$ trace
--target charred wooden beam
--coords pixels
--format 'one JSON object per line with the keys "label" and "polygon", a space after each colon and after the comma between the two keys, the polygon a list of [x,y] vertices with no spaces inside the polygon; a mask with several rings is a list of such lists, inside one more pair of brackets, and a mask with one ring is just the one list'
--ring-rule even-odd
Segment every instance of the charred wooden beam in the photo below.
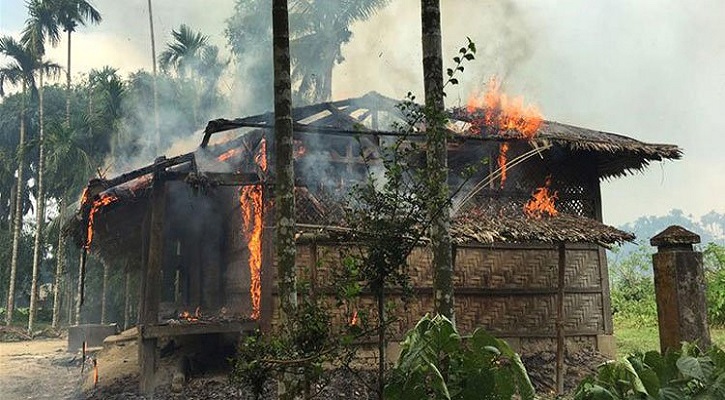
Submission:
{"label": "charred wooden beam", "polygon": [[102,181],[105,187],[108,188],[114,187],[147,174],[185,163],[190,162],[194,166],[196,165],[194,153],[189,153],[170,158],[161,157],[157,159],[155,163],[147,166],[118,176],[114,178]]}
{"label": "charred wooden beam", "polygon": [[182,322],[177,324],[161,325],[153,325],[145,326],[142,330],[142,336],[146,339],[154,339],[162,337],[178,336],[220,333],[229,333],[252,332],[258,328],[257,321],[229,321],[217,322],[197,321],[192,323]]}
{"label": "charred wooden beam", "polygon": [[164,173],[164,179],[168,181],[182,180],[191,185],[210,186],[208,187],[221,186],[236,186],[257,185],[265,183],[257,173],[214,173],[210,172],[198,173],[180,172],[172,171]]}
{"label": "charred wooden beam", "polygon": [[[166,194],[166,182],[163,176],[164,170],[167,165],[164,158],[158,158],[154,165],[151,207],[151,215],[149,227],[149,240],[148,255],[145,274],[142,274],[144,290],[142,300],[143,308],[140,321],[141,332],[148,327],[158,324],[158,314],[160,298],[159,288],[161,280],[161,273],[163,264],[164,246],[164,237]],[[144,393],[152,393],[154,388],[157,359],[157,338],[145,338],[143,334],[139,334],[140,389]]]}

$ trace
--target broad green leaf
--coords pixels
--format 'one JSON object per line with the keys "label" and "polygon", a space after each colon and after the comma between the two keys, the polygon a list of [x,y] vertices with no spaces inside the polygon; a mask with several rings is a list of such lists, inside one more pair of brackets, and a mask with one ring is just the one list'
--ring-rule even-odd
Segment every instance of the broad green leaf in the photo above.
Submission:
{"label": "broad green leaf", "polygon": [[699,360],[697,358],[690,356],[682,356],[677,361],[677,365],[678,369],[683,375],[687,377],[691,377],[701,381],[705,381],[706,377],[705,372],[702,367]]}

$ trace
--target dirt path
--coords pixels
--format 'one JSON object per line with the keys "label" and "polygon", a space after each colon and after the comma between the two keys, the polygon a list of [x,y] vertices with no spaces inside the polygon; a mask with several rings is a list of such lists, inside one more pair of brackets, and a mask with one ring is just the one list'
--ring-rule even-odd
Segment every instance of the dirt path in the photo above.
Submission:
{"label": "dirt path", "polygon": [[81,380],[80,361],[77,356],[66,352],[67,340],[51,339],[19,342],[0,343],[0,399],[6,400],[35,399],[74,399],[79,398]]}

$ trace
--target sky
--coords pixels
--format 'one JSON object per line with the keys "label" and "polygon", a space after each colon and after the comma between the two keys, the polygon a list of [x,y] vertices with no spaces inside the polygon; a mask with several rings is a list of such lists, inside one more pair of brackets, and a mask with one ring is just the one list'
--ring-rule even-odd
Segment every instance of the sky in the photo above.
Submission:
{"label": "sky", "polygon": [[[604,221],[618,226],[644,215],[662,215],[675,208],[698,217],[712,210],[725,214],[725,135],[723,131],[725,96],[725,2],[714,0],[687,2],[675,0],[618,0],[598,1],[564,0],[442,0],[444,58],[448,62],[469,36],[479,47],[478,59],[466,66],[460,85],[448,90],[447,106],[462,104],[494,74],[502,78],[507,92],[524,95],[527,101],[538,105],[546,119],[627,135],[643,141],[676,144],[684,149],[683,160],[656,163],[642,173],[602,183]],[[422,68],[420,62],[420,9],[418,0],[395,0],[370,20],[352,25],[353,39],[342,49],[346,60],[333,71],[333,98],[346,98],[374,90],[394,98],[402,98],[409,90],[422,98]],[[73,69],[80,72],[110,64],[125,73],[151,68],[147,0],[93,0],[105,18],[101,25],[78,29],[73,42]],[[184,22],[208,35],[213,43],[225,47],[224,22],[234,8],[234,0],[153,0],[157,47],[169,40],[170,31]],[[26,17],[23,0],[0,0],[0,33],[17,35]],[[66,49],[63,44],[49,53],[50,58],[64,65]]]}

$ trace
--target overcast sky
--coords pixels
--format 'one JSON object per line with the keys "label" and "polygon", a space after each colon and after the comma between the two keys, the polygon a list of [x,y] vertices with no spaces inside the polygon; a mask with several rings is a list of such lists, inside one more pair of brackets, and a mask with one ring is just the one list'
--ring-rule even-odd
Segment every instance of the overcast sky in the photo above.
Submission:
{"label": "overcast sky", "polygon": [[[547,119],[628,135],[642,141],[679,144],[685,151],[684,160],[655,164],[644,173],[602,184],[605,222],[618,225],[643,215],[662,214],[676,207],[697,217],[711,210],[725,213],[725,158],[721,153],[725,143],[725,23],[725,2],[714,0],[687,2],[672,0],[612,0],[595,2],[576,0],[442,0],[444,48],[448,60],[470,35],[480,49],[478,59],[467,68],[459,87],[448,91],[448,106],[464,102],[470,92],[480,88],[491,74],[502,76],[507,90],[537,104]],[[420,65],[420,13],[418,0],[393,0],[392,4],[368,22],[354,24],[352,41],[343,49],[346,61],[334,70],[333,96],[340,99],[374,90],[399,99],[409,90],[422,95],[422,69]],[[111,64],[125,73],[150,66],[147,0],[94,0],[105,21],[98,27],[80,28],[74,39],[74,72]],[[204,32],[217,44],[224,46],[223,30],[227,16],[233,11],[233,0],[154,0],[154,20],[158,47],[169,38],[170,30],[184,22]],[[0,33],[17,34],[26,18],[23,0],[0,0]],[[50,58],[64,64],[65,46],[50,51]]]}

